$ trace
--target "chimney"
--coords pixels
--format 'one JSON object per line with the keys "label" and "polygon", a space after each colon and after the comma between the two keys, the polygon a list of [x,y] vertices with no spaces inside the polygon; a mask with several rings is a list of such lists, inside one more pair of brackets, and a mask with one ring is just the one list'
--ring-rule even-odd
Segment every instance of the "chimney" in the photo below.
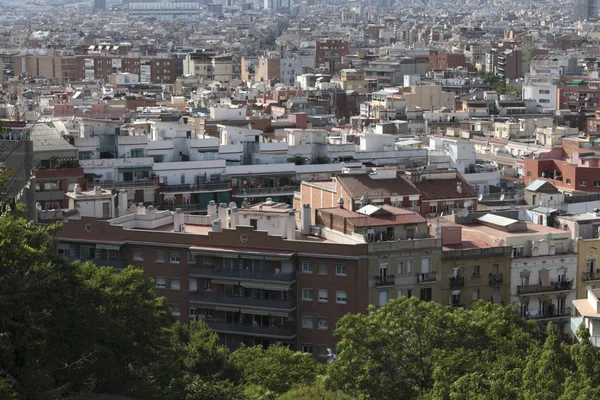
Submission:
{"label": "chimney", "polygon": [[236,229],[236,228],[239,224],[239,211],[237,207],[235,207],[231,209],[230,222],[230,228],[232,229]]}
{"label": "chimney", "polygon": [[146,214],[147,214],[151,215],[154,211],[154,206],[152,205],[148,205],[150,206],[146,207]]}
{"label": "chimney", "polygon": [[176,232],[180,232],[181,231],[181,227],[183,226],[185,222],[185,218],[184,213],[183,213],[181,208],[176,208],[175,212],[173,214],[174,231]]}
{"label": "chimney", "polygon": [[293,210],[289,211],[286,220],[286,239],[291,240],[295,239],[295,230],[296,226],[295,217],[295,212],[296,211]]}
{"label": "chimney", "polygon": [[123,216],[127,214],[128,197],[127,192],[127,191],[123,189],[119,191],[118,198],[118,202],[119,216]]}
{"label": "chimney", "polygon": [[207,212],[208,216],[212,216],[213,217],[217,216],[217,206],[214,200],[211,200],[208,204],[207,208]]}
{"label": "chimney", "polygon": [[220,219],[222,226],[222,228],[228,228],[228,209],[226,204],[225,203],[221,203],[218,207],[218,218]]}
{"label": "chimney", "polygon": [[145,214],[146,212],[145,208],[143,204],[143,203],[139,202],[137,208],[137,212],[140,214]]}
{"label": "chimney", "polygon": [[101,186],[95,186],[94,189],[94,194],[96,195],[100,195],[102,194],[102,190]]}
{"label": "chimney", "polygon": [[222,232],[222,229],[221,220],[217,219],[212,222],[212,231],[218,233]]}
{"label": "chimney", "polygon": [[461,194],[463,193],[462,183],[461,181],[457,181],[457,191],[460,195]]}
{"label": "chimney", "polygon": [[302,215],[301,222],[302,220],[301,231],[302,235],[308,235],[310,234],[311,224],[311,208],[310,204],[303,204],[302,209]]}
{"label": "chimney", "polygon": [[76,194],[81,194],[81,188],[79,184],[75,184],[73,188],[73,192]]}

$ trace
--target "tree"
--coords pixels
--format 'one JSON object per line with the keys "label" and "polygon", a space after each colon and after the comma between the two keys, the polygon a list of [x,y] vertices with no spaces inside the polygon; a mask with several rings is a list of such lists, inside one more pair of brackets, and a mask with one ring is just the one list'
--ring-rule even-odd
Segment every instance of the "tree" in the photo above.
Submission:
{"label": "tree", "polygon": [[559,400],[571,400],[569,399],[582,400],[596,398],[600,398],[600,354],[597,349],[590,341],[590,333],[582,322],[577,331],[578,343],[570,347],[570,356],[574,364],[573,369],[565,381],[563,394]]}
{"label": "tree", "polygon": [[317,381],[315,384],[308,384],[294,386],[291,390],[278,397],[278,400],[353,400],[353,397],[350,396],[339,391],[333,391],[326,388],[325,387],[322,382]]}
{"label": "tree", "polygon": [[230,357],[231,365],[239,372],[239,383],[246,387],[245,391],[248,397],[255,398],[273,399],[291,389],[294,384],[312,384],[317,376],[323,369],[323,365],[316,363],[310,355],[296,352],[280,344],[270,346],[266,349],[260,346],[248,347],[243,347],[233,352]]}

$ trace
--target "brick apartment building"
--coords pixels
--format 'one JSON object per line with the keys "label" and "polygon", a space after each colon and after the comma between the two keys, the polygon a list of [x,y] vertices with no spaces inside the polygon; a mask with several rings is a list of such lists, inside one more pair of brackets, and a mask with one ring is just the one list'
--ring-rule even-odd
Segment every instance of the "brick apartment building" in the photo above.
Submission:
{"label": "brick apartment building", "polygon": [[573,152],[569,158],[555,154],[563,152],[552,152],[545,155],[549,158],[530,159],[524,158],[524,184],[528,185],[539,179],[552,182],[553,185],[562,192],[569,193],[600,192],[600,156],[593,152]]}
{"label": "brick apartment building", "polygon": [[316,66],[326,65],[332,73],[337,71],[340,67],[343,56],[349,54],[348,41],[337,39],[328,39],[326,40],[317,40],[315,52],[316,60]]}

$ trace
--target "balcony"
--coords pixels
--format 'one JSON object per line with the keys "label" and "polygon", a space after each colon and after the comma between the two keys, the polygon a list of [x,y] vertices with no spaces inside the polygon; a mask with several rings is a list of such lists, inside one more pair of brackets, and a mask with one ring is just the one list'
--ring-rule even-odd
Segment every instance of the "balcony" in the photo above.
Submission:
{"label": "balcony", "polygon": [[49,190],[47,191],[36,191],[36,192],[35,196],[37,201],[62,201],[65,197],[65,192],[61,190]]}
{"label": "balcony", "polygon": [[583,281],[587,281],[600,280],[600,274],[598,274],[595,272],[584,272],[583,271],[582,276]]}
{"label": "balcony", "polygon": [[571,317],[572,313],[571,307],[567,307],[563,310],[557,310],[550,312],[528,312],[524,318],[531,319],[546,319]]}
{"label": "balcony", "polygon": [[432,282],[436,281],[436,272],[430,272],[426,273],[419,273],[417,274],[418,278],[418,282],[422,283],[423,282]]}
{"label": "balcony", "polygon": [[238,307],[248,309],[256,308],[257,309],[267,309],[282,310],[290,312],[296,309],[296,299],[288,300],[275,300],[246,297],[236,296],[216,295],[208,293],[196,292],[190,292],[190,302],[217,305],[226,305],[234,307]]}
{"label": "balcony", "polygon": [[199,277],[222,278],[230,278],[238,280],[242,279],[281,282],[292,283],[296,280],[296,273],[266,272],[257,272],[246,270],[228,270],[220,268],[210,267],[190,267],[190,276]]}
{"label": "balcony", "polygon": [[490,274],[489,277],[489,285],[498,285],[503,284],[503,274],[501,273],[497,274]]}
{"label": "balcony", "polygon": [[375,287],[394,286],[395,284],[394,275],[390,275],[384,276],[380,275],[376,275],[374,276],[375,282]]}
{"label": "balcony", "polygon": [[187,184],[179,185],[164,185],[161,189],[161,193],[191,193],[212,192],[227,191],[231,190],[230,183],[201,183],[203,184],[185,185]]}
{"label": "balcony", "polygon": [[289,195],[293,195],[295,192],[300,190],[300,185],[291,185],[289,186],[270,187],[252,188],[233,188],[233,196],[245,198],[246,197],[262,197],[274,195],[274,196]]}
{"label": "balcony", "polygon": [[100,186],[104,189],[127,189],[156,188],[158,185],[158,181],[157,177],[152,179],[148,179],[129,181],[115,181],[109,180],[95,181],[92,183],[88,183],[88,187],[93,186]]}
{"label": "balcony", "polygon": [[534,285],[517,286],[517,293],[520,295],[541,294],[542,293],[562,291],[571,291],[573,282],[571,281],[562,281],[560,282],[551,282],[551,284],[547,286],[544,286],[540,284]]}
{"label": "balcony", "polygon": [[291,340],[296,337],[296,331],[290,326],[285,326],[279,327],[275,326],[267,327],[262,327],[249,324],[242,324],[228,323],[220,321],[206,320],[205,321],[208,327],[212,330],[218,333],[229,334],[235,334],[247,336],[259,336],[277,339]]}
{"label": "balcony", "polygon": [[461,277],[451,277],[449,280],[450,287],[453,288],[463,287],[464,285],[464,277],[460,276]]}
{"label": "balcony", "polygon": [[98,258],[86,259],[82,257],[68,257],[69,262],[79,261],[83,262],[89,261],[99,267],[112,267],[119,271],[127,268],[130,262],[126,260],[107,260]]}

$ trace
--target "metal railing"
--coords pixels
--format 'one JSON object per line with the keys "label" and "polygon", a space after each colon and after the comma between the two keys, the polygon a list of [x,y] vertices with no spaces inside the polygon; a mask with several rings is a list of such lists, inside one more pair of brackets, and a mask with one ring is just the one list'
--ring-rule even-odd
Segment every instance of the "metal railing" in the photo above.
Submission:
{"label": "metal railing", "polygon": [[104,189],[109,189],[116,188],[114,189],[131,188],[153,188],[158,186],[158,181],[157,177],[152,179],[148,179],[129,181],[120,181],[104,180],[100,181],[88,182],[88,188],[95,186],[100,186]]}
{"label": "metal railing", "polygon": [[233,188],[233,193],[234,197],[259,196],[288,194],[293,195],[295,191],[299,191],[300,187],[299,185],[292,185],[290,186],[269,187],[253,188]]}
{"label": "metal railing", "polygon": [[59,201],[64,199],[65,197],[65,192],[61,190],[51,190],[47,191],[37,191],[35,192],[35,196],[37,201]]}
{"label": "metal railing", "polygon": [[179,208],[180,209],[184,212],[195,212],[206,211],[206,206],[203,207],[199,204],[164,204],[164,203],[158,207],[160,208],[158,209],[174,211]]}
{"label": "metal railing", "polygon": [[417,273],[418,281],[419,282],[431,282],[436,281],[437,277],[436,276],[436,272],[428,272],[426,273]]}
{"label": "metal railing", "polygon": [[255,336],[265,336],[277,338],[293,339],[296,335],[295,330],[290,326],[285,326],[281,327],[277,326],[265,327],[257,326],[250,324],[244,324],[226,323],[221,321],[205,320],[208,327],[214,331],[220,333],[232,333],[247,334]]}
{"label": "metal railing", "polygon": [[584,272],[583,271],[582,276],[583,281],[590,281],[600,279],[600,276],[598,275],[594,272]]}
{"label": "metal railing", "polygon": [[573,283],[572,281],[562,281],[560,282],[551,282],[551,284],[547,286],[544,286],[540,284],[532,285],[521,286],[517,286],[517,291],[519,295],[526,294],[534,294],[548,292],[562,291],[566,291],[571,290]]}
{"label": "metal railing", "polygon": [[201,184],[194,184],[164,185],[162,186],[160,191],[164,193],[187,192],[205,192],[226,191],[231,189],[230,183],[203,183]]}
{"label": "metal railing", "polygon": [[207,294],[199,292],[190,292],[190,302],[196,302],[209,303],[233,306],[243,308],[247,307],[252,308],[261,308],[283,310],[291,312],[296,308],[296,301],[295,297],[290,300],[277,300],[263,299],[248,297],[219,295]]}
{"label": "metal railing", "polygon": [[450,277],[449,280],[450,287],[460,287],[464,286],[464,277],[460,276],[461,277]]}
{"label": "metal railing", "polygon": [[391,286],[395,285],[394,275],[390,275],[384,276],[380,275],[376,275],[374,276],[375,282],[375,287]]}
{"label": "metal railing", "polygon": [[293,283],[296,279],[296,273],[266,272],[258,272],[247,270],[230,270],[221,268],[209,267],[190,267],[190,276],[197,276],[220,277],[242,279],[261,280],[283,282],[288,282]]}
{"label": "metal railing", "polygon": [[555,310],[551,312],[547,311],[548,312],[538,313],[540,312],[534,313],[527,313],[524,318],[531,319],[543,319],[550,318],[565,317],[569,317],[572,315],[572,311],[571,307],[567,307],[563,309],[565,310]]}
{"label": "metal railing", "polygon": [[498,285],[503,283],[503,274],[501,273],[497,274],[490,274],[489,277],[489,285]]}

